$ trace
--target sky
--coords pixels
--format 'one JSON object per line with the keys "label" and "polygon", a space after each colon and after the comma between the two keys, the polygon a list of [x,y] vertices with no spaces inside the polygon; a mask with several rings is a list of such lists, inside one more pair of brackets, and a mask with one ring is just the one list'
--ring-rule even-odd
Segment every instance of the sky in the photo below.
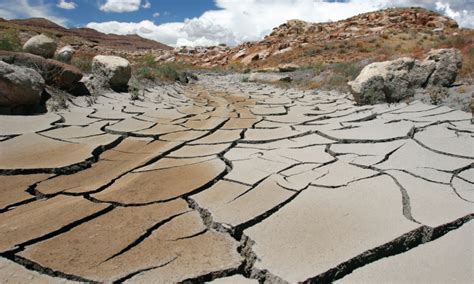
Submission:
{"label": "sky", "polygon": [[290,19],[298,19],[314,22],[338,21],[362,13],[392,7],[417,6],[427,8],[455,19],[461,27],[474,28],[474,0],[0,0],[0,17],[7,19],[38,17],[43,17],[66,27],[89,27],[105,33],[126,34],[135,34],[173,46],[182,46],[215,45],[223,43],[233,46],[246,41],[260,40],[274,28]]}

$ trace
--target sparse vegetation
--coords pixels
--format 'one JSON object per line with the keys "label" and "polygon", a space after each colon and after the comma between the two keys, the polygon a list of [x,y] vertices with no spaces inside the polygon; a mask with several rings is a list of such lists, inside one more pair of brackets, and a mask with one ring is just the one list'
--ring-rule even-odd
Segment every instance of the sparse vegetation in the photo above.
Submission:
{"label": "sparse vegetation", "polygon": [[20,51],[22,47],[21,44],[20,40],[18,36],[18,32],[16,30],[12,29],[8,29],[1,34],[0,35],[0,50],[13,51]]}
{"label": "sparse vegetation", "polygon": [[434,105],[438,105],[442,103],[444,99],[446,99],[448,95],[448,90],[447,92],[446,88],[440,87],[432,87],[428,89],[428,94],[430,98],[430,102]]}
{"label": "sparse vegetation", "polygon": [[181,81],[186,70],[190,68],[189,66],[182,62],[177,62],[159,63],[155,62],[155,57],[150,53],[143,55],[140,59],[138,59],[133,71],[135,77],[139,80],[157,81],[157,80],[174,82],[175,81]]}
{"label": "sparse vegetation", "polygon": [[69,96],[67,92],[54,88],[48,88],[48,92],[51,96],[51,97],[48,101],[48,103],[50,110],[55,112],[56,111],[67,109],[69,108],[68,100],[68,96]]}
{"label": "sparse vegetation", "polygon": [[92,69],[92,58],[90,57],[80,56],[76,55],[72,58],[71,63],[71,65],[75,66],[83,72],[86,73],[90,73]]}
{"label": "sparse vegetation", "polygon": [[144,89],[139,87],[136,85],[132,85],[129,90],[130,96],[130,100],[132,101],[141,100],[139,101],[143,100],[144,94]]}

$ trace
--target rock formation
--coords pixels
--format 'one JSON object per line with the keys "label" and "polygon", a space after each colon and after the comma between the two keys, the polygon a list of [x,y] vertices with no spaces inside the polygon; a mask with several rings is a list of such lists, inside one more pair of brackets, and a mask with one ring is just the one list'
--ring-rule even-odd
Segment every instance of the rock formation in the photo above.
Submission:
{"label": "rock formation", "polygon": [[97,76],[102,76],[106,78],[108,83],[113,90],[120,91],[126,91],[128,88],[128,82],[131,77],[131,67],[129,61],[123,58],[115,56],[107,56],[99,55],[94,57],[92,64],[92,73]]}
{"label": "rock formation", "polygon": [[83,76],[82,72],[77,68],[71,65],[52,59],[46,59],[40,56],[27,53],[12,52],[6,51],[0,51],[0,60],[1,60],[10,64],[31,68],[39,72],[44,79],[47,85],[54,86],[64,90],[69,90],[74,87],[75,84],[80,81]]}
{"label": "rock formation", "polygon": [[416,60],[412,58],[401,58],[391,61],[378,62],[370,64],[364,68],[356,79],[348,83],[356,101],[360,104],[370,104],[382,102],[398,102],[408,97],[412,97],[415,93],[415,89],[436,86],[448,87],[454,83],[458,71],[462,65],[462,58],[459,50],[453,49],[432,50],[423,61]]}

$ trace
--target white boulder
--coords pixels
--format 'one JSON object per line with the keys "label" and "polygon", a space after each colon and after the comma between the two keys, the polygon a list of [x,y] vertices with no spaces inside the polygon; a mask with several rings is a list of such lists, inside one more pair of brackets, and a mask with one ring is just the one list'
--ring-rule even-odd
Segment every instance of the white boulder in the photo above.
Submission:
{"label": "white boulder", "polygon": [[70,63],[71,60],[75,52],[75,51],[73,47],[68,45],[63,47],[57,51],[55,56],[58,61],[61,61],[66,63]]}
{"label": "white boulder", "polygon": [[41,56],[45,58],[52,58],[54,55],[57,48],[57,45],[55,41],[46,35],[41,34],[31,38],[24,44],[23,49],[26,52]]}
{"label": "white boulder", "polygon": [[123,58],[116,56],[110,56],[98,55],[93,58],[92,65],[92,73],[97,76],[103,76],[106,80],[111,88],[116,91],[128,91],[128,82],[131,77],[131,67],[129,61]]}

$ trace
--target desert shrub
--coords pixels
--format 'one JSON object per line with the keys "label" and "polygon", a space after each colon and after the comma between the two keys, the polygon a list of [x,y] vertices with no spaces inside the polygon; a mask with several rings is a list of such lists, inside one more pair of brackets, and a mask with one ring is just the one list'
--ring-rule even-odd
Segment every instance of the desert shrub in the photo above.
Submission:
{"label": "desert shrub", "polygon": [[329,77],[326,87],[327,87],[330,89],[341,90],[345,90],[347,87],[347,83],[348,81],[346,77],[342,75],[338,74],[333,74],[333,75]]}
{"label": "desert shrub", "polygon": [[310,49],[306,49],[303,53],[303,57],[311,57],[315,56],[320,53],[320,50],[317,48],[308,48]]}
{"label": "desert shrub", "polygon": [[431,103],[434,105],[438,105],[442,103],[444,99],[446,99],[448,95],[448,92],[446,88],[440,87],[432,87],[428,89],[428,94],[430,98]]}
{"label": "desert shrub", "polygon": [[231,62],[228,66],[229,70],[236,72],[242,72],[240,71],[244,70],[244,65],[239,61],[235,61]]}
{"label": "desert shrub", "polygon": [[68,94],[64,91],[54,88],[48,88],[48,92],[51,96],[50,100],[48,100],[48,104],[50,108],[51,111],[57,111],[67,109],[69,108],[68,99]]}
{"label": "desert shrub", "polygon": [[144,91],[145,90],[141,89],[135,85],[131,85],[129,91],[130,95],[130,99],[131,101],[142,100],[142,96],[144,95]]}
{"label": "desert shrub", "polygon": [[92,69],[92,58],[86,57],[77,56],[73,56],[72,60],[71,61],[71,65],[75,66],[76,67],[85,73],[90,73]]}
{"label": "desert shrub", "polygon": [[[153,81],[157,80],[168,81],[177,81],[181,79],[187,66],[182,63],[178,62],[170,62],[154,66],[135,66],[133,72],[135,77],[139,80],[149,80]],[[152,64],[155,65],[155,63]]]}
{"label": "desert shrub", "polygon": [[153,80],[157,77],[156,76],[153,68],[147,67],[141,67],[135,70],[135,76],[140,79],[144,79]]}
{"label": "desert shrub", "polygon": [[0,50],[13,51],[20,51],[22,47],[21,44],[17,31],[13,29],[9,29],[0,35]]}
{"label": "desert shrub", "polygon": [[352,80],[356,78],[360,72],[362,68],[358,66],[355,62],[342,62],[338,63],[335,63],[332,67],[332,68],[336,74],[339,74],[349,79],[350,80]]}
{"label": "desert shrub", "polygon": [[249,83],[249,77],[247,76],[245,76],[241,78],[241,82],[247,83],[248,81]]}
{"label": "desert shrub", "polygon": [[139,66],[148,67],[155,67],[156,65],[155,60],[155,56],[151,53],[147,53],[137,60],[137,62]]}
{"label": "desert shrub", "polygon": [[179,73],[178,71],[179,65],[175,63],[167,63],[159,65],[154,69],[156,77],[157,77],[164,80],[173,81],[177,81],[179,78]]}
{"label": "desert shrub", "polygon": [[312,68],[315,72],[319,73],[324,71],[325,65],[321,62],[316,62],[311,65],[311,70]]}

